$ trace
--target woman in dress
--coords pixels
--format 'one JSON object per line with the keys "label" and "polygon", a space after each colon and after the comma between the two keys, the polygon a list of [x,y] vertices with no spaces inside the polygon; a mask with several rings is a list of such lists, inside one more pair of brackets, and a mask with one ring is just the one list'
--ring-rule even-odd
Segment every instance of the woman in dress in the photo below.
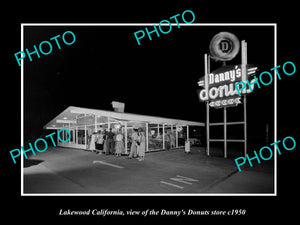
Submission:
{"label": "woman in dress", "polygon": [[97,148],[96,153],[98,154],[102,154],[104,141],[104,136],[103,132],[99,130],[96,136],[96,150]]}
{"label": "woman in dress", "polygon": [[139,145],[137,146],[138,158],[139,161],[143,161],[145,157],[145,156],[146,140],[144,132],[143,133],[142,129],[139,129],[138,137],[138,141]]}
{"label": "woman in dress", "polygon": [[115,151],[115,155],[117,156],[121,156],[121,155],[124,150],[123,136],[121,132],[119,131],[116,136],[116,140]]}
{"label": "woman in dress", "polygon": [[93,132],[91,136],[89,148],[92,152],[96,150],[96,132]]}

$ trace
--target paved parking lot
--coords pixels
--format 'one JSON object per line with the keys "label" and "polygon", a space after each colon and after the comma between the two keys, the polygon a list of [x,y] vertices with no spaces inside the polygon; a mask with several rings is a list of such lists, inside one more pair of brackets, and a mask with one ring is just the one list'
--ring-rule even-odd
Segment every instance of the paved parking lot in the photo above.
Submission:
{"label": "paved parking lot", "polygon": [[43,153],[39,153],[28,160],[24,160],[24,193],[57,193],[64,194],[73,193],[83,194],[88,193],[109,194],[120,193],[140,194],[149,193],[173,194],[226,193],[273,193],[273,187],[274,185],[272,164],[261,164],[253,168],[248,168],[242,172],[238,172],[233,158],[225,159],[221,157],[206,157],[204,148],[198,147],[191,147],[191,154],[184,153],[183,149],[147,153],[144,161],[141,162],[135,159],[127,159],[126,156],[118,157],[111,155],[100,155],[87,151],[68,148],[52,147]]}

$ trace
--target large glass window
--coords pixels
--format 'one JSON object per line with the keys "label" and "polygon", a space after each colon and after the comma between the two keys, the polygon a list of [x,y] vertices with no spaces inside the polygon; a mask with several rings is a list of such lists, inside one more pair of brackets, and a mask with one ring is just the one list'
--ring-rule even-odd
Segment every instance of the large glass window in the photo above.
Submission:
{"label": "large glass window", "polygon": [[85,134],[86,136],[85,128],[83,127],[78,127],[77,131],[78,143],[79,144],[83,144],[84,146],[85,142]]}
{"label": "large glass window", "polygon": [[148,127],[148,129],[149,151],[154,150],[163,149],[163,140],[162,125],[158,124],[149,124]]}
{"label": "large glass window", "polygon": [[59,136],[58,141],[61,143],[66,143],[66,141],[64,141],[69,139],[69,133],[70,131],[71,135],[70,139],[72,139],[72,134],[70,130],[69,131],[68,133],[66,130],[63,130],[59,132]]}
{"label": "large glass window", "polygon": [[108,117],[102,116],[97,116],[97,124],[102,123],[100,124],[108,123]]}
{"label": "large glass window", "polygon": [[69,141],[72,143],[74,142],[74,130],[72,129],[68,130],[70,131],[71,136]]}
{"label": "large glass window", "polygon": [[94,125],[95,123],[95,115],[87,115],[86,118],[86,125]]}
{"label": "large glass window", "polygon": [[133,127],[127,127],[127,151],[129,154],[131,147],[132,141],[132,137],[131,139],[133,131]]}

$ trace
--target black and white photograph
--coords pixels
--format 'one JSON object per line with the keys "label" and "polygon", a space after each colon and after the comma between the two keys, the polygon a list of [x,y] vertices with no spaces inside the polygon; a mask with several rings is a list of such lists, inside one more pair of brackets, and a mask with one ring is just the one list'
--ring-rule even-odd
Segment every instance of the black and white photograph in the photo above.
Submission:
{"label": "black and white photograph", "polygon": [[[275,38],[276,32],[274,24],[255,25],[251,24],[225,24],[221,26],[214,24],[186,24],[182,22],[178,24],[142,25],[89,24],[75,25],[23,25],[25,46],[39,45],[40,51],[48,52],[52,49],[48,56],[31,52],[32,61],[24,59],[24,105],[24,150],[31,143],[34,150],[26,152],[23,163],[23,194],[205,194],[274,194],[275,174],[276,169],[273,156],[270,160],[253,159],[248,162],[241,160],[235,162],[235,158],[246,156],[254,157],[253,150],[274,143],[274,86],[251,83],[250,78],[258,71],[270,71],[274,66]],[[149,34],[149,38],[140,39],[140,47],[132,34],[139,30]],[[245,73],[250,85],[246,81],[238,87],[241,97],[234,86],[238,81],[242,82],[242,65],[245,65]],[[210,90],[206,94],[201,84],[206,73]],[[55,42],[48,41],[41,45],[42,41],[49,40],[55,35],[61,49],[57,47]],[[271,82],[268,75],[261,78],[264,84]],[[271,155],[266,149],[262,154],[266,158]],[[247,48],[241,46],[242,41],[247,43]],[[169,34],[161,33],[167,29],[171,30]],[[287,70],[293,70],[293,66],[287,65]],[[244,56],[250,63],[242,62]],[[205,94],[209,96],[210,101],[205,100]],[[212,72],[221,68],[222,72]],[[189,20],[194,19],[191,12]],[[242,171],[237,168],[241,165]]]}
{"label": "black and white photograph", "polygon": [[[97,18],[96,14],[73,14],[61,9],[51,16],[41,13],[27,15],[21,14],[14,19],[5,49],[8,76],[4,86],[8,86],[4,101],[6,114],[11,124],[4,132],[7,137],[5,164],[9,183],[8,192],[22,214],[30,214],[30,208],[36,208],[37,215],[53,222],[90,221],[106,224],[134,221],[143,223],[165,221],[182,223],[191,222],[214,224],[218,222],[233,223],[240,221],[254,223],[258,217],[265,221],[275,221],[297,211],[288,203],[296,188],[296,137],[295,128],[297,63],[295,54],[296,30],[291,29],[295,23],[288,23],[280,17],[254,17],[247,17],[241,12],[231,17],[215,13],[218,17],[209,16],[197,7],[172,7],[168,9],[162,8],[149,12],[139,11],[134,14],[118,13],[109,10]],[[95,11],[91,5],[82,7]]]}

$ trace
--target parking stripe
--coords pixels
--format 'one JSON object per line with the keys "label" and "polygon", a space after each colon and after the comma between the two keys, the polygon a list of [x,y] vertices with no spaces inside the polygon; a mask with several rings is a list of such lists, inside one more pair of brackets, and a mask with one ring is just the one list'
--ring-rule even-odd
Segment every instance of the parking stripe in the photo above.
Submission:
{"label": "parking stripe", "polygon": [[192,185],[192,183],[185,181],[179,178],[170,178],[171,180],[179,182],[186,184]]}
{"label": "parking stripe", "polygon": [[160,181],[160,183],[172,186],[180,189],[184,189],[184,187],[170,183],[164,181]]}
{"label": "parking stripe", "polygon": [[94,159],[93,164],[98,163],[105,165],[106,165],[117,168],[121,169],[125,168],[124,167],[117,165],[105,162],[103,161],[95,160]]}

